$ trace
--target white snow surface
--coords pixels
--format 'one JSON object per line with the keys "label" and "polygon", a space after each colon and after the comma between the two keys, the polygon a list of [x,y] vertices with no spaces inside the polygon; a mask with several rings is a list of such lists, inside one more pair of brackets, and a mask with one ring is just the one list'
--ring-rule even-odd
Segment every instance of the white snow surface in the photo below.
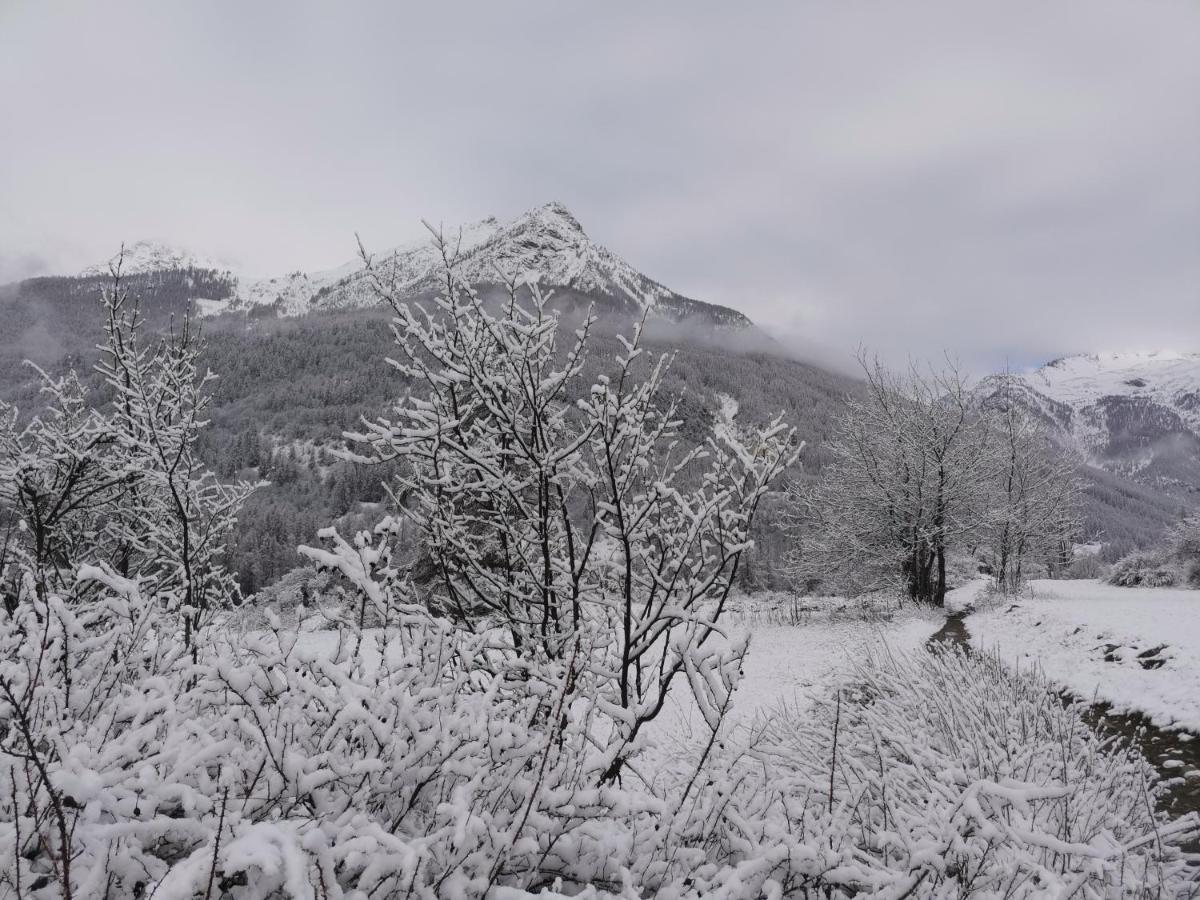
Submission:
{"label": "white snow surface", "polygon": [[[1100,396],[1174,396],[1175,392],[1195,390],[1200,383],[1200,354],[1165,350],[1151,353],[1104,353],[1070,356],[1048,363],[1026,376],[1028,382],[1039,391],[1052,399],[1074,406],[1092,402]],[[1136,381],[1146,381],[1140,386]]]}
{"label": "white snow surface", "polygon": [[[213,270],[225,273],[230,267],[214,259],[198,255],[186,250],[159,242],[143,240],[125,246],[121,272],[128,275],[167,270],[190,269]],[[122,255],[119,251],[108,260],[87,267],[78,274],[84,277],[110,274],[110,269]]]}
{"label": "white snow surface", "polygon": [[[741,599],[723,623],[731,640],[750,635],[750,645],[734,701],[731,721],[735,726],[752,727],[757,719],[785,707],[799,711],[853,679],[855,665],[874,654],[922,652],[927,640],[940,629],[944,619],[937,611],[890,604],[875,614],[865,614],[860,603],[837,598],[799,598],[795,600],[779,595]],[[683,685],[669,696],[659,733],[668,747],[672,738],[688,739],[705,731],[703,719]],[[789,624],[792,608],[799,609],[797,624]]]}
{"label": "white snow surface", "polygon": [[1117,712],[1140,711],[1160,727],[1200,731],[1200,591],[1158,588],[1123,588],[1088,580],[1033,581],[1030,596],[982,605],[965,620],[973,642],[984,650],[997,652],[1003,661],[1023,667],[1040,666],[1048,677],[1083,699],[1108,701]]}
{"label": "white snow surface", "polygon": [[[751,325],[748,319],[734,310],[687,299],[641,273],[617,255],[592,240],[574,216],[561,204],[552,202],[533,209],[505,224],[494,217],[459,226],[436,226],[446,240],[457,274],[470,284],[499,284],[510,278],[588,294],[608,296],[634,313],[642,303],[651,307],[656,317],[679,322],[699,310],[713,323],[737,329]],[[214,269],[234,279],[233,297],[227,302],[208,301],[199,309],[202,315],[268,306],[285,316],[299,316],[315,310],[358,308],[378,305],[379,299],[369,280],[364,262],[357,257],[333,268],[251,278],[231,271],[226,264],[160,243],[143,240],[126,247],[123,271],[129,274],[185,268]],[[412,240],[386,250],[370,251],[373,267],[403,300],[440,288],[442,261],[429,233],[419,233]],[[108,261],[84,269],[80,275],[108,274]]]}
{"label": "white snow surface", "polygon": [[1200,353],[1164,350],[1155,352],[1104,353],[1070,356],[1049,363],[1021,377],[1028,386],[1049,399],[1077,410],[1087,409],[1105,397],[1124,397],[1143,398],[1174,410],[1193,429],[1200,428]]}

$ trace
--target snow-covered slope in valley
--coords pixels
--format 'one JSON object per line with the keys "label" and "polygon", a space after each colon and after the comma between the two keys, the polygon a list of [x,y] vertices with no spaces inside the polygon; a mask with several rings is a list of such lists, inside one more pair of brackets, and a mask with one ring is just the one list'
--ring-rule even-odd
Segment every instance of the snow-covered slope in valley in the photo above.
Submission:
{"label": "snow-covered slope in valley", "polygon": [[[1159,352],[1151,353],[1106,353],[1063,357],[1016,378],[1017,400],[1095,466],[1130,477],[1149,486],[1190,494],[1200,492],[1200,353]],[[1001,382],[987,378],[980,387],[986,392]]]}
{"label": "snow-covered slope in valley", "polygon": [[1174,412],[1193,430],[1200,430],[1200,353],[1179,353],[1172,350],[1152,353],[1108,353],[1066,357],[1047,364],[1025,377],[1028,384],[1040,393],[1056,401],[1080,410],[1093,407],[1105,398],[1124,398],[1155,403]]}
{"label": "snow-covered slope in valley", "polygon": [[119,252],[106,261],[86,267],[78,274],[83,277],[106,276],[121,258],[121,272],[126,275],[135,275],[161,271],[194,269],[221,272],[227,272],[229,267],[213,259],[196,255],[189,251],[154,241],[143,240],[124,246],[123,255]]}

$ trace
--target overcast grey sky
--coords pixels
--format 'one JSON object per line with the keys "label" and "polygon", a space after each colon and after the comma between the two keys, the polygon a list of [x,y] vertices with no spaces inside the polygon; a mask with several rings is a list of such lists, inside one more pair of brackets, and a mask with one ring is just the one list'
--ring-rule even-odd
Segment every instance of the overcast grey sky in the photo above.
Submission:
{"label": "overcast grey sky", "polygon": [[861,341],[890,354],[955,352],[975,368],[1091,349],[1200,349],[1200,4],[1194,0],[1028,0],[901,2],[584,4],[563,2],[318,4],[254,2],[54,4],[0,0],[0,283],[46,271],[71,271],[108,256],[122,240],[161,239],[225,260],[254,275],[327,267],[353,256],[355,229],[377,247],[419,235],[421,216],[452,223],[495,214],[505,219],[553,198],[570,206],[592,237],[682,294],[738,307],[779,334],[846,353]]}

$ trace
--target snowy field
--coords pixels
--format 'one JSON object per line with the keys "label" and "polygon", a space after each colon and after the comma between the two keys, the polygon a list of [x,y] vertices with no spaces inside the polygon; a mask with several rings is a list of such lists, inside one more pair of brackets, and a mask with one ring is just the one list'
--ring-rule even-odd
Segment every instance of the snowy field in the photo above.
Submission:
{"label": "snowy field", "polygon": [[[873,608],[836,598],[804,598],[799,617],[792,613],[791,601],[772,602],[772,598],[743,598],[722,621],[731,640],[749,634],[750,645],[731,716],[735,725],[748,726],[782,706],[801,710],[818,697],[830,695],[838,684],[850,680],[854,665],[872,654],[909,653],[922,649],[930,637],[939,630],[945,618],[938,612],[913,608]],[[683,689],[673,692],[663,713],[662,732],[687,738],[703,731],[703,723],[688,692]]]}
{"label": "snowy field", "polygon": [[1039,665],[1048,677],[1083,698],[1107,701],[1118,711],[1140,711],[1160,727],[1200,731],[1200,591],[1157,588],[1122,588],[1091,581],[1033,581],[1030,594],[1016,601],[982,603],[965,621],[974,643],[986,650],[996,650],[1003,662],[1024,667]]}
{"label": "snowy field", "polygon": [[[740,598],[722,619],[723,629],[731,641],[749,635],[750,646],[730,717],[732,726],[748,727],[783,706],[800,711],[822,696],[830,696],[838,684],[851,680],[854,666],[871,655],[911,653],[922,650],[931,636],[941,628],[945,618],[935,610],[914,607],[870,606],[838,598],[805,598],[798,618],[792,613],[792,601],[773,597]],[[666,707],[652,732],[668,754],[678,739],[687,742],[706,733],[703,719],[682,679],[668,697]],[[340,639],[335,631],[309,630],[297,636],[297,647],[305,657],[337,657]],[[377,666],[382,656],[379,631],[371,629],[364,633],[363,655],[369,668]],[[387,657],[393,662],[400,661],[399,645],[388,646]]]}

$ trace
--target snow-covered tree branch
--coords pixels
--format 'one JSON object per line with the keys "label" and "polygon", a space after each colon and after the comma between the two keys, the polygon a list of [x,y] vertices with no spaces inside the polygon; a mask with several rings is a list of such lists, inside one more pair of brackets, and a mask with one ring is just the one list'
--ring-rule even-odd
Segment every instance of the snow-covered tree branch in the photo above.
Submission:
{"label": "snow-covered tree branch", "polygon": [[717,660],[707,643],[713,635],[749,537],[750,520],[776,476],[797,457],[793,433],[779,420],[751,430],[720,421],[704,446],[687,447],[678,439],[675,403],[662,397],[669,357],[649,358],[641,343],[648,308],[642,311],[609,374],[590,386],[580,378],[594,317],[590,312],[564,343],[559,319],[538,287],[508,280],[505,300],[489,303],[455,276],[453,247],[435,232],[445,271],[445,289],[429,311],[404,302],[391,291],[382,266],[373,268],[375,288],[396,312],[397,367],[417,388],[395,405],[389,418],[368,424],[355,438],[372,449],[376,460],[402,460],[409,465],[392,495],[421,530],[436,576],[426,583],[443,607],[468,627],[501,624],[517,652],[530,661],[560,659],[582,645],[582,663],[596,674],[601,708],[609,712],[613,730],[602,780],[617,778],[645,723],[657,717],[675,681],[686,679],[706,709],[730,690],[740,651],[735,651],[705,678]]}

